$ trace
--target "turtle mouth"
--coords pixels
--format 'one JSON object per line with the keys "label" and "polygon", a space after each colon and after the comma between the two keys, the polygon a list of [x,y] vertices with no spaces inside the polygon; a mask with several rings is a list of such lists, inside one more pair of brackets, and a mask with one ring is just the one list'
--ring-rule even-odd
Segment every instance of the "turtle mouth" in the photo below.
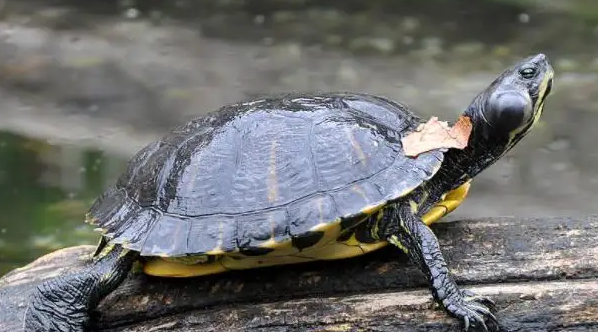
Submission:
{"label": "turtle mouth", "polygon": [[[534,95],[531,96],[534,103],[534,105],[535,105],[539,106],[535,109],[540,109],[546,99],[551,92],[553,87],[553,81],[554,79],[551,74],[540,86],[539,88]],[[544,89],[542,92],[542,87],[544,87]]]}
{"label": "turtle mouth", "polygon": [[546,91],[545,91],[543,96],[542,101],[543,102],[547,96],[551,93],[553,84],[553,78],[550,78],[550,79],[547,84]]}
{"label": "turtle mouth", "polygon": [[543,106],[546,99],[552,90],[553,82],[553,78],[550,78],[547,83],[546,86],[545,90],[538,104],[538,105]]}

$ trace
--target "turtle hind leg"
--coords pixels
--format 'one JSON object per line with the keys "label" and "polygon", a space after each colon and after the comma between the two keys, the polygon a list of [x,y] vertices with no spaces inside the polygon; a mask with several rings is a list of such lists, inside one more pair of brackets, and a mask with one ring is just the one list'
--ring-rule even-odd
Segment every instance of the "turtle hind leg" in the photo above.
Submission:
{"label": "turtle hind leg", "polygon": [[88,330],[90,321],[90,312],[98,305],[100,301],[114,290],[126,277],[139,253],[129,251],[119,246],[115,246],[110,252],[91,263],[82,270],[75,273],[57,277],[46,281],[39,285],[30,297],[24,320],[24,331],[29,332],[53,331],[58,332],[82,332]]}

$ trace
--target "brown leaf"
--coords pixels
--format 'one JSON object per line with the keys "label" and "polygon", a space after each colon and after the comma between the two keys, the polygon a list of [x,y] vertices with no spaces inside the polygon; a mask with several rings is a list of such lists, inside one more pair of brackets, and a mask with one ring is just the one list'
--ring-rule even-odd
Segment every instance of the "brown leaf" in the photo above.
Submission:
{"label": "brown leaf", "polygon": [[414,157],[424,152],[441,148],[449,148],[464,149],[467,145],[472,129],[472,124],[470,118],[461,115],[453,127],[449,127],[448,123],[444,121],[438,121],[438,117],[433,117],[427,122],[421,125],[413,132],[402,138],[403,147],[406,155]]}

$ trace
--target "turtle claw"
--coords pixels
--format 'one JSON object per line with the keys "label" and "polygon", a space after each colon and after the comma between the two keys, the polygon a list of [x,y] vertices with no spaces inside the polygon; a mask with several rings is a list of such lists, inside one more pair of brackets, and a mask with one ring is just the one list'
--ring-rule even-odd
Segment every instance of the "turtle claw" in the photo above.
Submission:
{"label": "turtle claw", "polygon": [[491,299],[490,298],[485,296],[479,295],[469,290],[462,290],[461,292],[463,296],[466,300],[472,300],[480,303],[486,306],[487,307],[494,308],[496,307],[496,303]]}
{"label": "turtle claw", "polygon": [[495,303],[493,301],[485,297],[477,295],[469,291],[461,291],[458,296],[444,300],[446,310],[452,315],[462,320],[464,324],[464,330],[468,332],[471,326],[480,328],[483,332],[497,331],[497,329],[490,330],[487,326],[495,327],[499,326],[497,318],[495,316],[487,305]]}

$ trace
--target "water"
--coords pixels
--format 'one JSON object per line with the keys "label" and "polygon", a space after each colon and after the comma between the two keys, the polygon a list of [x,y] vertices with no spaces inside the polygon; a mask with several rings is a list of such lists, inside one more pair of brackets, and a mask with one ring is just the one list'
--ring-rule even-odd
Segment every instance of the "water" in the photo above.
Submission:
{"label": "water", "polygon": [[108,165],[118,162],[118,158],[111,158],[96,150],[84,150],[71,146],[63,147],[51,145],[39,140],[32,139],[0,131],[0,275],[11,269],[22,265],[47,252],[71,245],[90,244],[97,242],[97,235],[90,226],[83,223],[84,214],[93,200],[103,189],[107,174]]}
{"label": "water", "polygon": [[598,30],[591,1],[582,16],[574,16],[580,7],[564,5],[575,1],[554,1],[552,9],[519,7],[516,3],[531,3],[535,1],[425,1],[398,6],[396,1],[357,1],[303,1],[275,2],[207,1],[145,2],[137,7],[134,1],[75,2],[69,1],[0,0],[0,275],[53,250],[71,245],[96,243],[97,235],[82,219],[93,200],[124,171],[126,160],[145,144],[159,137],[170,127],[222,105],[263,94],[310,90],[359,91],[383,95],[406,103],[425,115],[451,119],[506,66],[535,51],[548,53],[556,69],[555,87],[540,125],[507,156],[477,178],[468,199],[449,219],[493,216],[581,216],[597,213],[598,181],[598,131]]}

